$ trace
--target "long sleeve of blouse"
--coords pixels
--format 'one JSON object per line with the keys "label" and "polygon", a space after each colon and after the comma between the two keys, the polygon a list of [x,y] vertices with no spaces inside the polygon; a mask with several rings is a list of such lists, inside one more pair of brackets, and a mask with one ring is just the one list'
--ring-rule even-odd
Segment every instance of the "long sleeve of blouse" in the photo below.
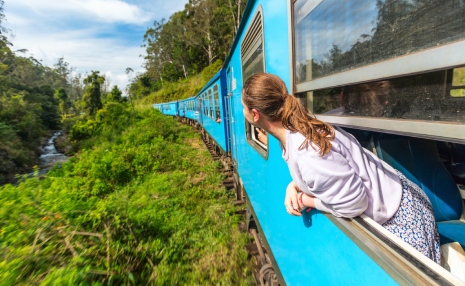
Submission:
{"label": "long sleeve of blouse", "polygon": [[340,154],[336,152],[331,152],[322,158],[315,152],[309,152],[299,158],[298,163],[299,169],[308,191],[315,196],[315,207],[320,210],[328,212],[339,217],[354,217],[363,213],[368,208],[368,197],[367,190],[361,179],[350,166],[348,161]]}

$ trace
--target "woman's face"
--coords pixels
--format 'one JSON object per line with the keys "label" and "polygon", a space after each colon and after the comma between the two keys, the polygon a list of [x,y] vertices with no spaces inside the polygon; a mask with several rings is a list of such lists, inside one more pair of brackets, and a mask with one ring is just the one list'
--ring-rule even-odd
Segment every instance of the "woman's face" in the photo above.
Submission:
{"label": "woman's face", "polygon": [[243,113],[245,118],[248,122],[252,124],[254,123],[253,120],[253,115],[250,109],[245,105],[243,101],[243,97],[241,97],[241,103],[243,106]]}

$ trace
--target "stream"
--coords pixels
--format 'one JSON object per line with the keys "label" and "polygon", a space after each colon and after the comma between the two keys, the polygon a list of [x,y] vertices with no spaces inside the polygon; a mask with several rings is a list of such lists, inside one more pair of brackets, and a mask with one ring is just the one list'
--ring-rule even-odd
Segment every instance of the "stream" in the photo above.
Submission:
{"label": "stream", "polygon": [[61,135],[62,131],[57,131],[59,132],[54,133],[52,137],[48,140],[46,144],[43,148],[43,150],[39,158],[39,167],[40,169],[39,174],[44,174],[54,165],[59,162],[65,162],[68,160],[68,156],[58,152],[54,144],[54,140],[59,136]]}

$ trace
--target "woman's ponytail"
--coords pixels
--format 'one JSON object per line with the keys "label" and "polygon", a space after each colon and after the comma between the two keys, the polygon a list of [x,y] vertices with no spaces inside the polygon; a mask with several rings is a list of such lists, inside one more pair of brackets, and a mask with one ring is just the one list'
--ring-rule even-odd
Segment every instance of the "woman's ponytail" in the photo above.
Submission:
{"label": "woman's ponytail", "polygon": [[250,77],[244,85],[243,92],[243,101],[248,108],[255,108],[265,115],[268,119],[274,122],[278,121],[282,122],[283,127],[293,132],[298,132],[305,136],[305,140],[298,149],[300,150],[312,146],[312,148],[319,147],[318,153],[321,157],[329,152],[331,148],[331,142],[334,138],[334,129],[328,124],[315,118],[308,111],[296,97],[287,93],[287,89],[283,81],[278,77],[274,75],[265,73],[257,73]]}
{"label": "woman's ponytail", "polygon": [[334,138],[334,129],[328,124],[315,118],[308,111],[298,99],[292,95],[288,95],[284,102],[281,120],[283,127],[291,131],[300,133],[304,135],[306,139],[300,146],[298,150],[306,149],[313,144],[319,148],[319,155],[323,156],[329,152],[331,148],[331,142]]}

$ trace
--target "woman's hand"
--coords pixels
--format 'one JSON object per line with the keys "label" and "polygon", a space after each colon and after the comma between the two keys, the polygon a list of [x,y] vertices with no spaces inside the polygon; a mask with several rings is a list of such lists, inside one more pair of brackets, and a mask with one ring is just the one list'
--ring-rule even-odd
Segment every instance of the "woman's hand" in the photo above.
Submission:
{"label": "woman's hand", "polygon": [[300,214],[301,209],[299,205],[298,198],[298,192],[300,191],[294,181],[290,181],[292,182],[287,186],[285,199],[284,204],[286,206],[286,210],[289,214],[297,216],[301,216],[301,212]]}
{"label": "woman's hand", "polygon": [[258,139],[261,142],[266,145],[267,143],[267,132],[264,130],[260,128],[256,128]]}

